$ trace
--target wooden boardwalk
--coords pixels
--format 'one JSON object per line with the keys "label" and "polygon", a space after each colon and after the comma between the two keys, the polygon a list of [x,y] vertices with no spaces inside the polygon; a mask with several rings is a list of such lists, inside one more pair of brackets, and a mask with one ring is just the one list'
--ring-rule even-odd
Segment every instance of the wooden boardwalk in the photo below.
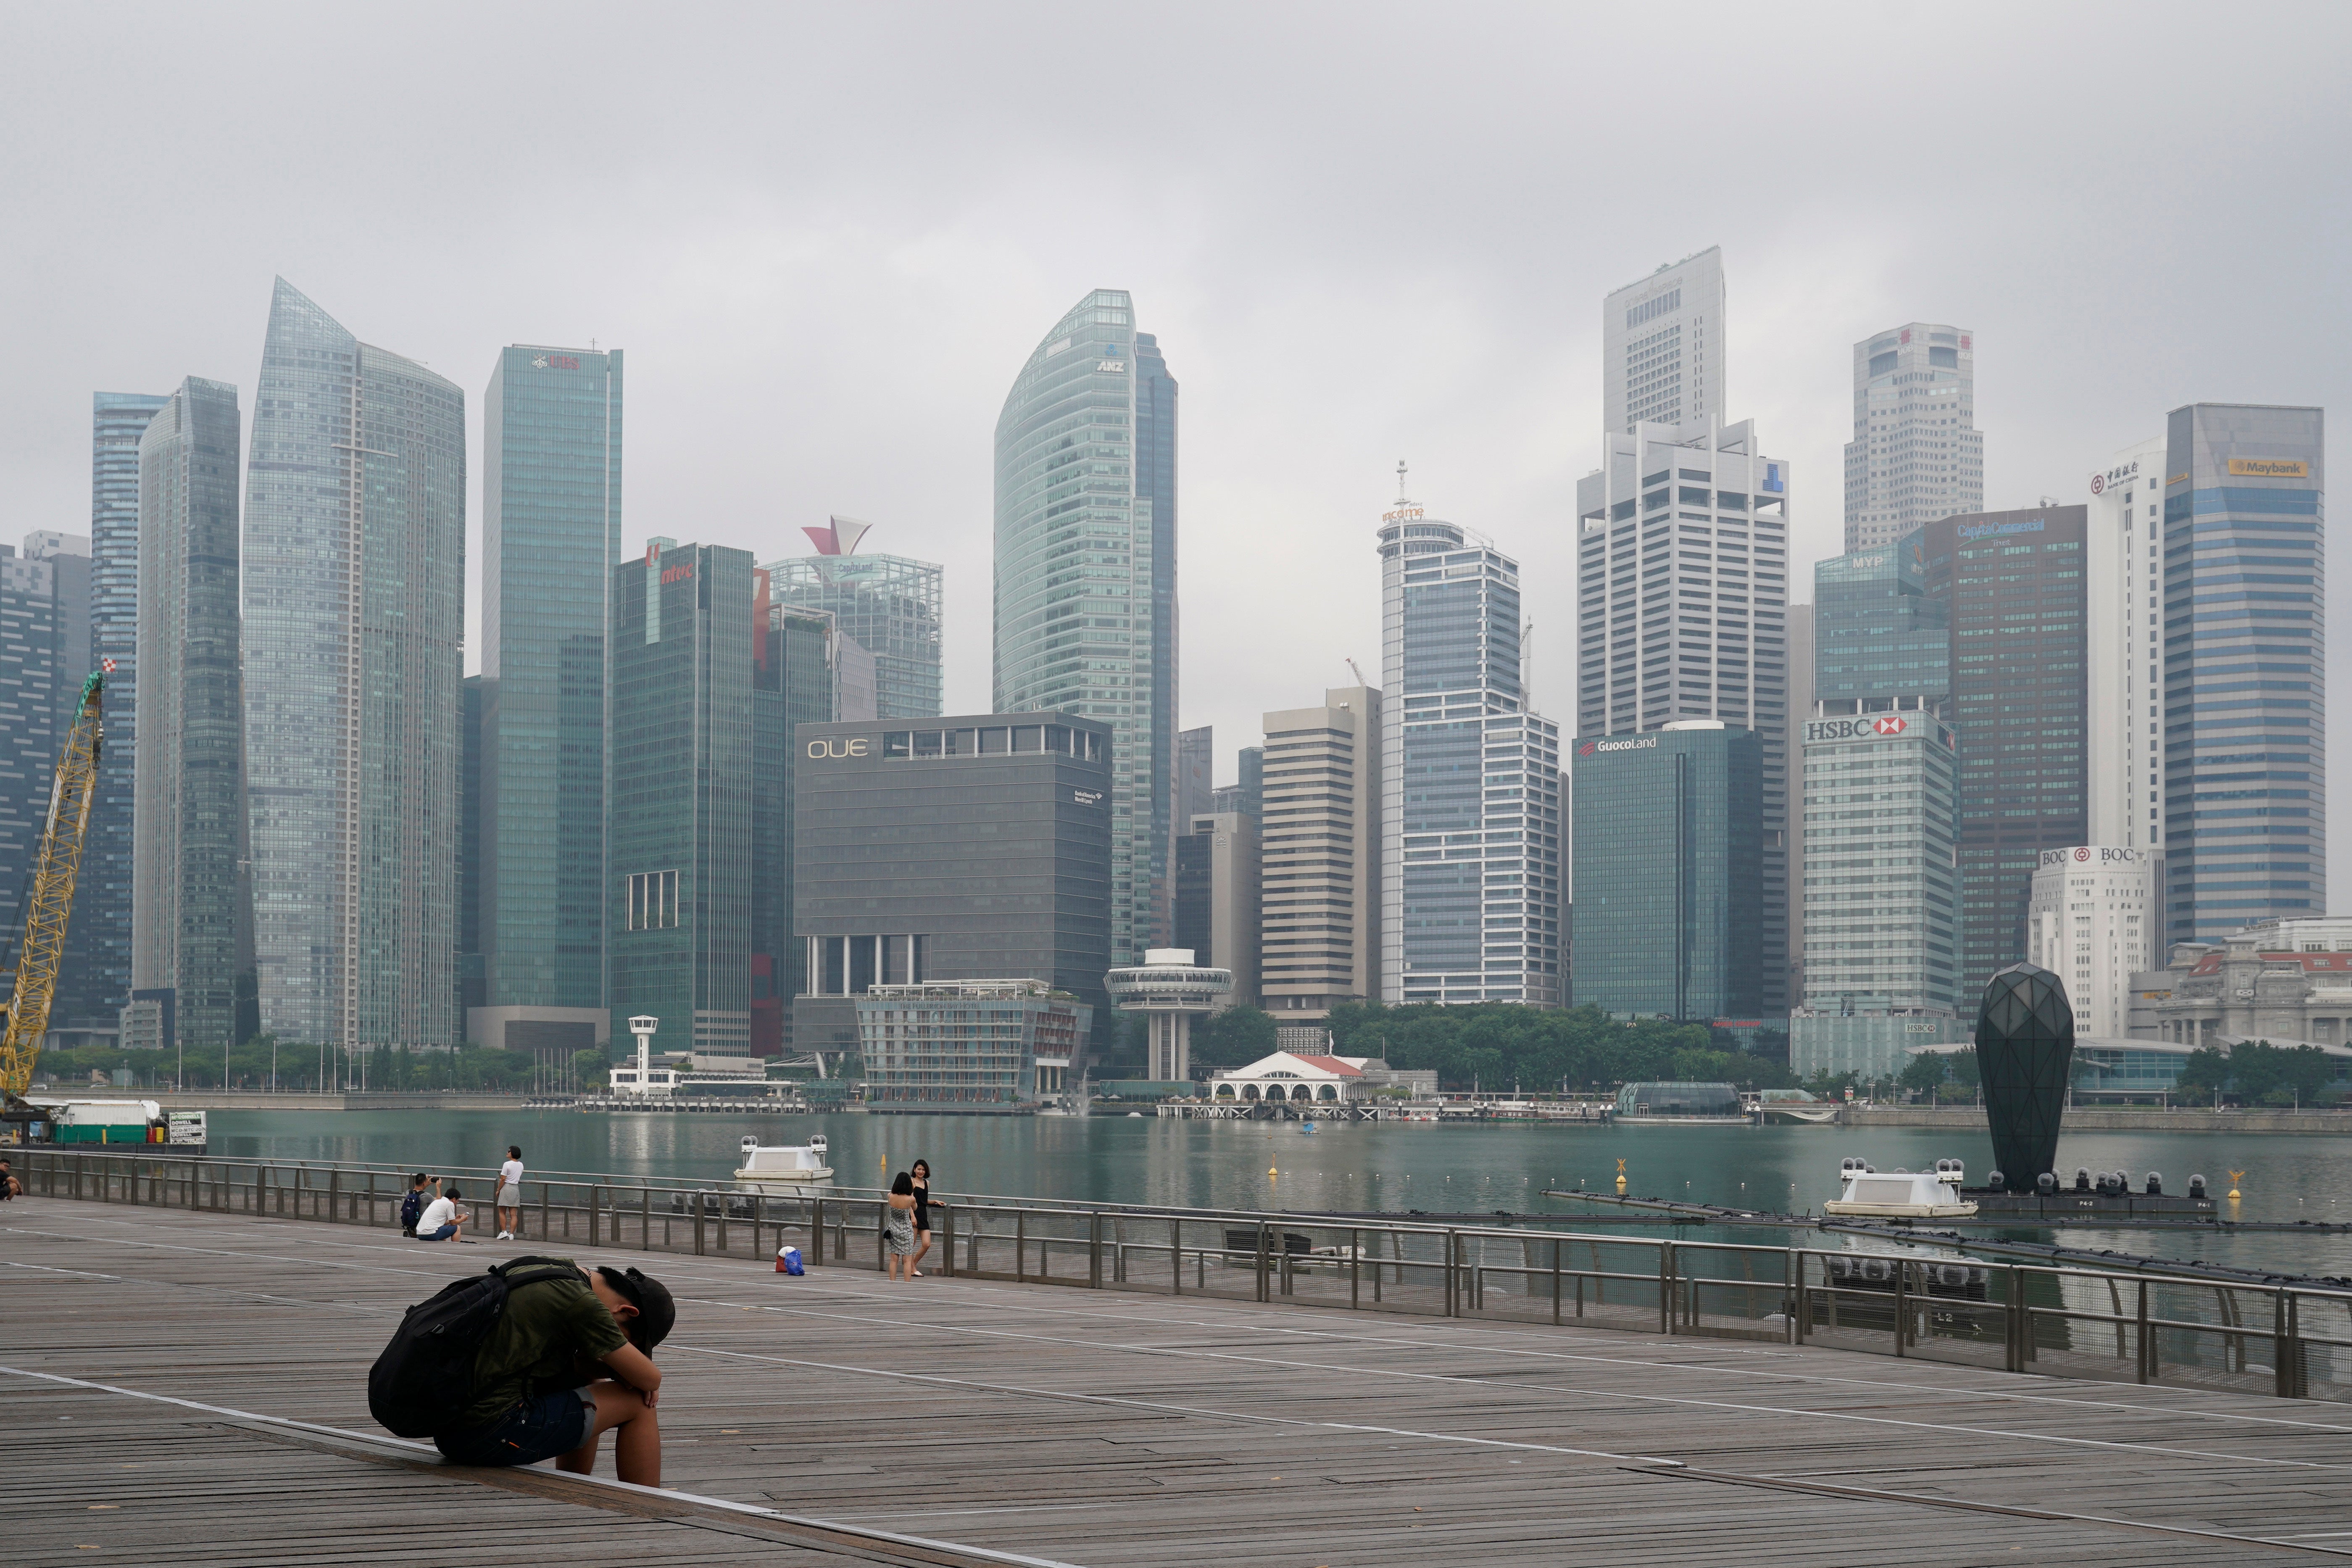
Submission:
{"label": "wooden boardwalk", "polygon": [[405,1305],[516,1248],[421,1246],[378,1229],[34,1198],[0,1206],[0,1537],[6,1562],[204,1564],[1008,1563],[1271,1565],[1493,1563],[1688,1564],[2284,1563],[2352,1555],[2352,1408],[2230,1393],[2058,1380],[1805,1347],[1319,1310],[1312,1307],[933,1279],[897,1286],[846,1268],[784,1278],[736,1259],[635,1255],[677,1292],[680,1320],[663,1351],[667,1494],[527,1471],[462,1470],[386,1437],[366,1417],[363,1373]]}

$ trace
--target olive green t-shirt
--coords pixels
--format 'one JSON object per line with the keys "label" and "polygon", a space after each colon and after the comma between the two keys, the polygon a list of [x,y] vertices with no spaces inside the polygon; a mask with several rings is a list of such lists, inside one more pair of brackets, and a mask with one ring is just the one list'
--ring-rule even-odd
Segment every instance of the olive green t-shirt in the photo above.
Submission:
{"label": "olive green t-shirt", "polygon": [[530,1281],[511,1289],[504,1314],[478,1355],[475,1366],[478,1397],[464,1414],[465,1425],[475,1427],[499,1419],[522,1400],[558,1390],[583,1386],[598,1374],[593,1364],[630,1342],[617,1321],[583,1278],[573,1277]]}

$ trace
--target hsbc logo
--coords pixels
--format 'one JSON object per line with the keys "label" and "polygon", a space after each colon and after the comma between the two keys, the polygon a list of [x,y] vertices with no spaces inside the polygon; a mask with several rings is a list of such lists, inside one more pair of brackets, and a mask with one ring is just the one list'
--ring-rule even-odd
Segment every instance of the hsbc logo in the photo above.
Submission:
{"label": "hsbc logo", "polygon": [[1808,721],[1805,739],[1808,742],[1850,740],[1871,740],[1901,737],[1909,728],[1908,720],[1899,715],[1889,714],[1881,716]]}
{"label": "hsbc logo", "polygon": [[1898,716],[1886,716],[1877,720],[1874,726],[1876,733],[1883,736],[1900,735],[1907,727],[1907,721]]}

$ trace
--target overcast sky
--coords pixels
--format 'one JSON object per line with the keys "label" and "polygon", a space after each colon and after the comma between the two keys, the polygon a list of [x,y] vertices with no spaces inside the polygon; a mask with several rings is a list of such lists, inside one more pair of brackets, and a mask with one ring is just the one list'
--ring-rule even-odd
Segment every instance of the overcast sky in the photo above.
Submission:
{"label": "overcast sky", "polygon": [[[1180,382],[1183,722],[1216,726],[1220,783],[1266,708],[1297,706],[1380,659],[1375,528],[1402,457],[1433,512],[1485,530],[1523,563],[1536,705],[1572,727],[1572,487],[1598,458],[1600,298],[1664,262],[1720,244],[1728,281],[1727,408],[1790,463],[1800,566],[1839,548],[1852,342],[1915,318],[1973,330],[1989,508],[2084,499],[2088,473],[2189,400],[2346,405],[2348,5],[1099,5],[0,7],[0,536],[88,526],[89,393],[169,390],[186,374],[236,383],[249,417],[272,275],[282,273],[363,340],[423,360],[467,388],[478,490],[480,398],[499,345],[517,342],[627,350],[626,541],[654,533],[791,554],[830,511],[873,521],[867,547],[945,563],[949,711],[988,706],[992,425],[1013,375],[1059,313],[1094,287],[1127,288]],[[2352,868],[2351,767],[2335,747],[2336,877]],[[2352,701],[2343,638],[2334,683]]]}

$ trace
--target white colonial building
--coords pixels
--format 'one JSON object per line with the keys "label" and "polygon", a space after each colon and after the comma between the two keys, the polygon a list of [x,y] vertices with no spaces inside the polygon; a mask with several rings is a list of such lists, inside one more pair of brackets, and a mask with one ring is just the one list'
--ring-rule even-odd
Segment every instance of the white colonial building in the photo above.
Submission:
{"label": "white colonial building", "polygon": [[1209,1080],[1212,1100],[1245,1102],[1287,1100],[1349,1104],[1362,1100],[1372,1084],[1366,1069],[1376,1058],[1312,1056],[1279,1050],[1244,1067],[1215,1072]]}
{"label": "white colonial building", "polygon": [[2080,1036],[2121,1037],[2126,1033],[2133,975],[2155,968],[2159,914],[2155,856],[2147,849],[2106,846],[2082,846],[2042,851],[2027,906],[2027,960],[2063,978]]}

